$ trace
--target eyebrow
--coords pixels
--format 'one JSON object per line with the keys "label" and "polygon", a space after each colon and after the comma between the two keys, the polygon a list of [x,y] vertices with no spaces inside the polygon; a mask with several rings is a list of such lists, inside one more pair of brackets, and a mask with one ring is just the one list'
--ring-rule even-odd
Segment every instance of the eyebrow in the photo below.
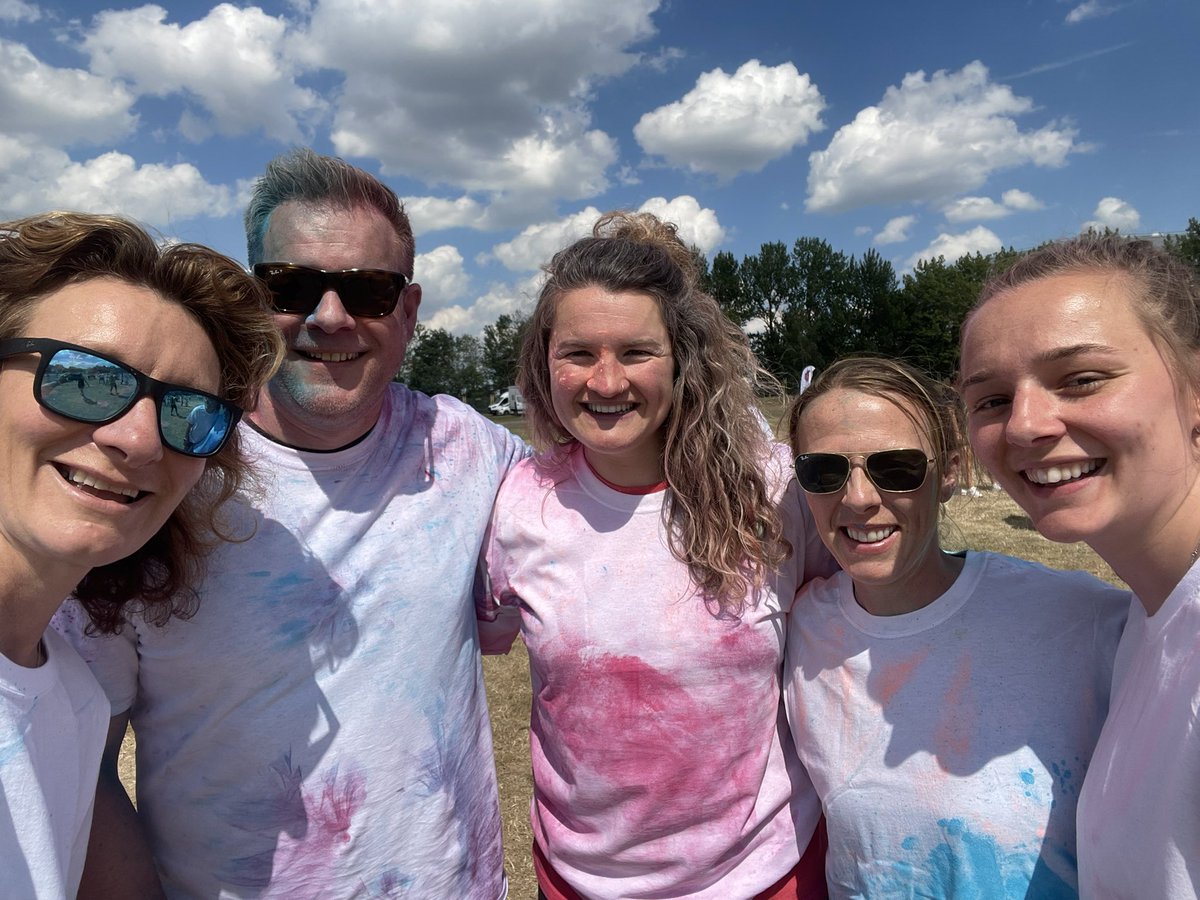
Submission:
{"label": "eyebrow", "polygon": [[[1039,364],[1054,363],[1088,353],[1110,354],[1117,352],[1117,348],[1102,343],[1082,343],[1053,349],[1035,356],[1033,362]],[[964,390],[996,377],[993,372],[985,370],[962,380],[959,385],[960,389]]]}

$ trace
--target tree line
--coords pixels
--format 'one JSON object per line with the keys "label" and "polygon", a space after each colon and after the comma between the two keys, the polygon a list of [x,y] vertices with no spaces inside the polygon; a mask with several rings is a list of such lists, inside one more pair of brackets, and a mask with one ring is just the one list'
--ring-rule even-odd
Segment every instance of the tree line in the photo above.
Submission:
{"label": "tree line", "polygon": [[[834,249],[823,239],[802,236],[789,247],[783,242],[764,243],[757,252],[739,260],[729,252],[717,253],[711,264],[697,251],[702,284],[733,322],[746,329],[761,363],[793,391],[805,366],[824,367],[841,356],[863,352],[905,359],[941,378],[953,378],[957,365],[960,326],[988,275],[1008,265],[1022,253],[1010,247],[989,255],[975,253],[947,263],[942,257],[920,262],[911,273],[898,277],[892,264],[871,248],[858,257]],[[418,325],[398,379],[426,393],[449,393],[482,410],[497,391],[514,382],[525,315],[504,313],[477,338]],[[1200,271],[1200,220],[1191,217],[1184,233],[1164,238],[1165,247]]]}

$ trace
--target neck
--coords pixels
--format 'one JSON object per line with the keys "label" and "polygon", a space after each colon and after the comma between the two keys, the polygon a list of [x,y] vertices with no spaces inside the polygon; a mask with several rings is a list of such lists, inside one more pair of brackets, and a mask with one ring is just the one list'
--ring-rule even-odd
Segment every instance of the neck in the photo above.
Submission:
{"label": "neck", "polygon": [[55,612],[84,576],[88,570],[52,564],[36,565],[12,552],[8,546],[0,549],[0,653],[18,665],[33,667],[41,663],[39,643]]}
{"label": "neck", "polygon": [[285,410],[282,405],[274,402],[269,390],[260,391],[257,407],[245,417],[254,428],[274,441],[296,449],[320,452],[329,452],[344,448],[358,442],[370,432],[381,415],[383,401],[368,415],[359,414],[347,419],[309,415],[301,411]]}
{"label": "neck", "polygon": [[882,585],[854,582],[854,594],[857,604],[872,616],[893,616],[911,613],[928,606],[948,591],[961,573],[965,561],[963,557],[947,554],[937,548],[936,555],[932,557],[912,576],[897,583]]}

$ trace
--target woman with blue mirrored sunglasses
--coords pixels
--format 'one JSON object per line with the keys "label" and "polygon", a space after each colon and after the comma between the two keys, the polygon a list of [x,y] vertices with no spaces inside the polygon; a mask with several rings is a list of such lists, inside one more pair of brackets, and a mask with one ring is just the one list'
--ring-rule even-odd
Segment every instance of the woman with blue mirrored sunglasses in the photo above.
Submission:
{"label": "woman with blue mirrored sunglasses", "polygon": [[65,596],[75,596],[60,614],[84,619],[102,633],[118,630],[131,603],[152,623],[191,611],[204,552],[218,536],[217,506],[236,490],[246,471],[238,455],[235,424],[277,365],[281,350],[261,286],[230,259],[192,244],[160,247],[140,227],[113,217],[56,213],[0,224],[0,573],[0,796],[0,863],[6,896],[74,896],[80,886],[95,784],[112,708],[81,657],[49,624]]}

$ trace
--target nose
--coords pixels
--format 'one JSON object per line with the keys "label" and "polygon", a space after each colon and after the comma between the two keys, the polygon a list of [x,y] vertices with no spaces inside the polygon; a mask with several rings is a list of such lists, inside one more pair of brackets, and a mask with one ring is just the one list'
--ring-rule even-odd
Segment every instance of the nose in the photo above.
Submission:
{"label": "nose", "polygon": [[614,396],[627,390],[629,383],[621,363],[613,357],[608,355],[603,355],[597,361],[588,379],[587,385],[589,389],[603,396]]}
{"label": "nose", "polygon": [[879,506],[881,501],[877,488],[868,476],[862,459],[856,458],[850,461],[850,473],[844,489],[843,504],[856,511],[864,511]]}
{"label": "nose", "polygon": [[308,317],[306,324],[311,324],[327,333],[333,333],[339,330],[355,328],[355,318],[347,312],[335,290],[330,289],[325,291],[318,306]]}
{"label": "nose", "polygon": [[113,421],[97,426],[93,429],[93,440],[99,446],[116,452],[127,465],[138,467],[162,460],[165,451],[161,439],[158,422],[158,412],[152,397],[142,397],[120,417]]}
{"label": "nose", "polygon": [[1024,446],[1030,446],[1047,439],[1053,439],[1062,435],[1065,429],[1061,419],[1057,414],[1057,405],[1055,399],[1044,390],[1021,387],[1014,392],[1005,431],[1009,443]]}

